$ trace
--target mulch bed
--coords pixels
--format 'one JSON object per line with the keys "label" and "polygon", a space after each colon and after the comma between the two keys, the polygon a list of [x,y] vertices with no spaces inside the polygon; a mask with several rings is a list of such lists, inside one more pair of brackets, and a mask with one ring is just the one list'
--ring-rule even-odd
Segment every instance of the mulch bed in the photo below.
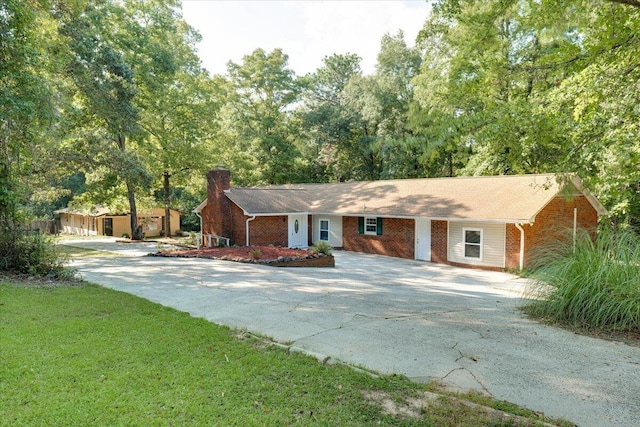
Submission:
{"label": "mulch bed", "polygon": [[[281,267],[292,266],[314,266],[318,267],[327,266],[334,266],[333,257],[314,253],[308,250],[278,247],[274,246],[247,246],[242,247],[226,247],[161,251],[150,255],[154,256],[173,257],[196,258],[204,258],[270,265]],[[324,263],[319,259],[321,258],[326,259]]]}

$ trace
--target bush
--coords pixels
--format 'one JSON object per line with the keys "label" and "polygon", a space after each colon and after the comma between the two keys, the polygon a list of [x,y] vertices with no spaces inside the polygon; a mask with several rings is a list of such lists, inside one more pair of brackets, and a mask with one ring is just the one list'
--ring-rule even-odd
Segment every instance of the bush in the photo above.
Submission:
{"label": "bush", "polygon": [[587,235],[578,237],[575,245],[568,244],[542,256],[539,261],[542,266],[532,272],[536,285],[533,290],[535,296],[542,299],[526,307],[529,313],[558,322],[568,322],[580,327],[626,331],[640,330],[640,236],[630,231],[611,230],[605,229],[599,233],[596,243]]}
{"label": "bush", "polygon": [[15,229],[6,229],[0,232],[0,269],[10,272],[40,276],[50,276],[63,279],[72,277],[74,273],[72,269],[65,267],[68,257],[61,253],[50,238],[38,231]]}
{"label": "bush", "polygon": [[252,259],[257,260],[261,258],[262,252],[259,248],[254,248],[249,251],[249,255],[250,255]]}
{"label": "bush", "polygon": [[311,251],[316,254],[319,254],[330,255],[332,251],[332,248],[327,241],[318,241],[311,247]]}

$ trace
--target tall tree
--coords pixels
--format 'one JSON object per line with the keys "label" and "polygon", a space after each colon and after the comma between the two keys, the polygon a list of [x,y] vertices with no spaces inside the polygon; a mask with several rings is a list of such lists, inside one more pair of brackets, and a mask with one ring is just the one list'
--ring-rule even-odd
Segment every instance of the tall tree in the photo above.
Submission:
{"label": "tall tree", "polygon": [[416,99],[411,116],[413,123],[450,153],[469,153],[450,173],[479,174],[499,174],[549,172],[578,172],[605,202],[619,222],[637,222],[639,205],[637,163],[637,122],[638,88],[639,10],[622,2],[570,0],[559,2],[541,2],[533,0],[439,0],[419,37],[426,56],[420,75],[416,77]]}
{"label": "tall tree", "polygon": [[376,72],[374,76],[376,84],[376,97],[380,107],[380,116],[376,130],[377,139],[374,149],[382,160],[381,178],[406,178],[424,176],[424,171],[420,161],[424,139],[415,134],[409,126],[408,120],[409,110],[413,97],[414,88],[412,81],[419,71],[422,60],[419,49],[415,47],[411,48],[406,44],[403,32],[399,31],[396,35],[385,34],[382,38],[380,51],[377,58]]}
{"label": "tall tree", "polygon": [[554,165],[563,148],[548,140],[547,118],[537,108],[544,102],[544,96],[564,74],[570,72],[570,63],[563,68],[543,65],[552,57],[560,59],[575,52],[575,43],[570,34],[554,27],[554,23],[536,18],[546,12],[538,2],[526,0],[514,0],[485,2],[470,0],[461,2],[444,1],[436,5],[433,16],[420,34],[426,53],[423,70],[416,79],[416,98],[420,107],[414,120],[428,124],[433,129],[428,129],[450,153],[472,150],[473,155],[466,167],[465,173],[478,174],[499,174],[539,172]]}
{"label": "tall tree", "polygon": [[351,79],[362,74],[360,67],[361,58],[354,54],[336,54],[323,58],[323,65],[315,73],[305,76],[305,82],[302,100],[296,111],[301,123],[301,137],[304,142],[302,153],[310,166],[309,178],[314,181],[321,182],[351,179],[355,160],[348,154],[348,148],[352,139],[353,121],[354,117],[345,103],[344,90]]}
{"label": "tall tree", "polygon": [[38,177],[46,171],[52,140],[46,136],[55,118],[55,108],[56,102],[52,80],[56,73],[55,40],[55,23],[51,18],[47,9],[37,3],[33,5],[19,0],[7,0],[0,3],[0,229],[16,227],[25,220],[22,210],[26,197],[35,187]]}
{"label": "tall tree", "polygon": [[216,124],[214,119],[219,104],[212,81],[202,68],[195,50],[195,44],[201,37],[183,20],[179,10],[179,2],[171,0],[156,0],[151,2],[130,1],[125,4],[126,14],[135,18],[126,22],[129,26],[120,37],[119,44],[132,47],[125,51],[125,57],[135,73],[135,81],[138,91],[133,101],[140,114],[138,123],[146,132],[145,136],[147,151],[145,156],[152,174],[161,178],[165,211],[165,235],[170,237],[172,232],[170,224],[171,190],[171,177],[179,179],[187,173],[202,173],[210,164],[212,154],[207,143],[210,139]]}
{"label": "tall tree", "polygon": [[575,7],[582,12],[579,28],[581,49],[575,59],[581,66],[580,70],[563,80],[549,93],[548,102],[543,109],[551,119],[558,136],[569,147],[561,163],[564,170],[578,172],[610,211],[612,221],[621,225],[630,225],[640,232],[640,107],[640,9],[612,2],[600,4],[573,2]]}
{"label": "tall tree", "polygon": [[248,152],[256,169],[252,181],[273,184],[297,181],[296,171],[299,152],[293,137],[290,109],[298,99],[300,88],[293,71],[288,68],[288,57],[278,48],[269,53],[257,48],[251,55],[244,56],[242,64],[228,62],[228,96],[227,113],[235,133],[236,141],[231,143],[235,145],[236,150]]}
{"label": "tall tree", "polygon": [[69,17],[61,29],[62,34],[68,37],[72,54],[67,67],[68,73],[74,82],[82,101],[80,111],[84,116],[85,124],[91,125],[93,145],[91,149],[96,151],[89,167],[103,166],[121,179],[125,184],[129,206],[132,235],[132,239],[142,239],[142,231],[137,222],[136,189],[139,184],[148,182],[148,175],[141,158],[132,146],[132,138],[140,135],[139,111],[134,104],[134,98],[138,92],[131,67],[117,44],[117,29],[126,26],[127,15],[121,6],[106,1],[105,3],[88,4],[82,13]]}

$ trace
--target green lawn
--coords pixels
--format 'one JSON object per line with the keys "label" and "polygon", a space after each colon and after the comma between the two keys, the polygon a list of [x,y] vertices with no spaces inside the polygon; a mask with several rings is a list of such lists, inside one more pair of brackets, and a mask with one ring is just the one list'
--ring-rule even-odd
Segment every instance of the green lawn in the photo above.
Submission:
{"label": "green lawn", "polygon": [[294,425],[442,425],[501,426],[534,425],[535,415],[504,402],[497,402],[476,396],[464,397],[531,417],[530,421],[507,420],[493,412],[471,407],[451,397],[443,397],[424,405],[408,403],[435,387],[412,383],[401,377],[389,376],[377,378],[342,365],[322,365],[312,358],[287,351],[264,340],[249,336],[127,294],[84,283],[34,286],[13,280],[0,283],[0,425],[77,426],[81,425],[118,426],[210,425],[231,426]]}
{"label": "green lawn", "polygon": [[69,258],[81,258],[104,257],[119,257],[126,256],[113,252],[107,252],[84,248],[61,244],[56,245],[56,247],[61,254],[71,257]]}

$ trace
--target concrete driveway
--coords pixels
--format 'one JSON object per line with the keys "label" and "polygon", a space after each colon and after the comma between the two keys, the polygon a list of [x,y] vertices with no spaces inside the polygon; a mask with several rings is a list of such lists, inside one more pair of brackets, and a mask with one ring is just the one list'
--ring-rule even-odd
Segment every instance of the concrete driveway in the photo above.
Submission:
{"label": "concrete driveway", "polygon": [[[217,323],[262,334],[326,361],[337,360],[383,373],[398,373],[417,381],[440,380],[452,387],[477,390],[555,417],[562,417],[582,426],[638,426],[640,418],[640,348],[581,336],[525,319],[517,308],[523,303],[521,293],[525,281],[508,274],[465,269],[379,256],[337,252],[335,269],[292,268],[284,269],[214,260],[143,257],[89,258],[75,260],[73,264],[87,280],[136,295]],[[131,250],[130,245],[101,242],[98,246],[84,240],[67,244],[113,250]]]}

